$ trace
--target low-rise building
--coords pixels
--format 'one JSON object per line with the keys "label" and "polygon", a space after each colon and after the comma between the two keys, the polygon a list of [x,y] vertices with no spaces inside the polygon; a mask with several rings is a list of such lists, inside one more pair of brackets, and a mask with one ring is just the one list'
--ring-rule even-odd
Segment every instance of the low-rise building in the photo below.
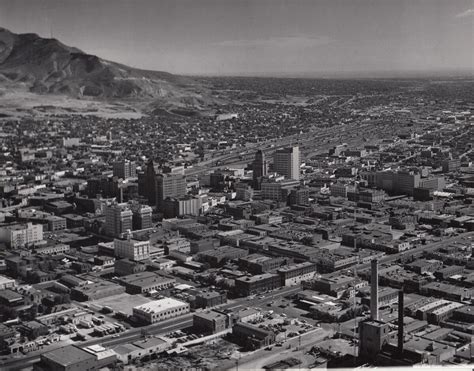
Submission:
{"label": "low-rise building", "polygon": [[34,365],[34,371],[72,371],[97,370],[97,361],[94,355],[78,347],[71,345],[60,348],[41,354],[40,362]]}
{"label": "low-rise building", "polygon": [[151,354],[157,354],[161,353],[165,351],[171,347],[170,343],[158,337],[148,337],[148,338],[141,340],[135,342],[130,344],[121,344],[113,348],[118,360],[125,364],[125,365],[136,359],[139,359],[143,357],[148,356]]}
{"label": "low-rise building", "polygon": [[190,304],[171,298],[164,298],[162,299],[156,300],[133,308],[133,316],[138,320],[143,323],[151,324],[182,315],[188,313],[190,310]]}
{"label": "low-rise building", "polygon": [[227,302],[227,294],[224,292],[210,291],[200,292],[197,296],[196,294],[195,306],[198,308],[208,308],[223,304]]}
{"label": "low-rise building", "polygon": [[266,273],[260,275],[252,276],[248,276],[240,277],[235,279],[235,290],[238,295],[243,296],[247,296],[260,293],[271,290],[281,287],[281,280],[279,274],[274,274]]}
{"label": "low-rise building", "polygon": [[301,283],[302,281],[311,280],[314,276],[317,270],[317,265],[312,262],[301,262],[303,263],[295,264],[279,268],[277,271],[280,277],[282,286],[288,286],[297,285]]}
{"label": "low-rise building", "polygon": [[125,288],[119,285],[105,280],[101,280],[100,282],[92,282],[84,286],[76,287],[71,290],[71,297],[77,300],[82,301],[86,301],[97,300],[102,298],[120,294],[125,292]]}
{"label": "low-rise building", "polygon": [[193,328],[198,332],[208,334],[213,334],[221,332],[229,328],[230,324],[230,318],[226,315],[222,313],[214,311],[207,312],[195,313],[193,317]]}
{"label": "low-rise building", "polygon": [[0,242],[4,242],[8,247],[13,249],[30,246],[34,244],[43,240],[43,224],[23,223],[25,224],[16,224],[1,226],[0,229]]}
{"label": "low-rise building", "polygon": [[0,290],[3,290],[15,287],[16,285],[16,283],[14,279],[9,278],[0,275]]}
{"label": "low-rise building", "polygon": [[270,345],[275,342],[276,336],[274,332],[272,331],[265,330],[254,325],[246,323],[238,322],[233,328],[232,332],[232,336],[235,342],[240,345],[248,349],[256,349]]}
{"label": "low-rise building", "polygon": [[138,294],[151,293],[160,291],[172,288],[176,282],[173,278],[164,277],[152,272],[148,272],[144,272],[138,273],[125,276],[120,278],[119,282],[125,286],[127,293],[132,294]]}
{"label": "low-rise building", "polygon": [[240,268],[252,274],[262,274],[269,271],[279,268],[286,264],[289,260],[288,258],[280,257],[269,257],[264,255],[258,254],[252,254],[247,256],[240,258],[238,262]]}
{"label": "low-rise building", "polygon": [[212,267],[216,267],[221,265],[230,260],[234,260],[248,255],[248,250],[227,246],[222,246],[211,250],[207,250],[199,253],[199,257],[200,261],[209,263]]}
{"label": "low-rise building", "polygon": [[127,258],[131,260],[138,261],[146,260],[150,258],[150,241],[141,241],[129,238],[123,240],[119,239],[114,239],[114,252],[115,256],[122,258]]}

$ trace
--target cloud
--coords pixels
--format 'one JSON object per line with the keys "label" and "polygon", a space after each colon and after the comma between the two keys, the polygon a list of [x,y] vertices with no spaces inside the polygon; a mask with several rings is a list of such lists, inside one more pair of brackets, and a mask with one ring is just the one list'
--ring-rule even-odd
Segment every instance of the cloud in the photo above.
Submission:
{"label": "cloud", "polygon": [[297,48],[304,48],[328,45],[334,41],[334,40],[326,36],[297,35],[295,36],[275,37],[251,39],[227,40],[215,43],[214,45],[225,47],[261,48],[286,48],[290,47]]}
{"label": "cloud", "polygon": [[470,8],[472,9],[468,9],[463,12],[460,13],[455,16],[457,18],[464,18],[474,16],[474,8]]}

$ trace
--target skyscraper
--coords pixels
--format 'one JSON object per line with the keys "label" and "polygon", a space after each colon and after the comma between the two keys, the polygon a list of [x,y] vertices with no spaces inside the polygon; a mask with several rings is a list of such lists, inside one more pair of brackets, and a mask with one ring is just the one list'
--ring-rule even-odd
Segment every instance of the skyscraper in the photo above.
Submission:
{"label": "skyscraper", "polygon": [[148,201],[150,205],[156,205],[156,173],[155,166],[152,160],[149,161],[145,170],[144,173],[139,174],[139,190],[141,195],[145,197]]}
{"label": "skyscraper", "polygon": [[274,171],[281,175],[283,175],[289,179],[300,180],[300,152],[298,146],[294,146],[276,151],[273,156],[273,167]]}
{"label": "skyscraper", "polygon": [[131,204],[131,209],[133,213],[133,230],[140,230],[150,228],[153,226],[152,221],[152,208],[147,205],[135,204]]}
{"label": "skyscraper", "polygon": [[186,177],[181,174],[166,173],[168,174],[158,174],[156,177],[156,204],[159,210],[163,212],[163,201],[167,198],[179,198],[186,195]]}
{"label": "skyscraper", "polygon": [[105,212],[106,221],[105,230],[107,235],[111,236],[118,237],[129,230],[132,230],[132,222],[133,214],[126,203],[118,204],[119,203],[114,203],[107,206]]}
{"label": "skyscraper", "polygon": [[261,178],[267,175],[267,169],[268,165],[265,159],[265,155],[263,151],[259,150],[255,153],[255,158],[253,164],[253,183],[254,189],[260,189]]}
{"label": "skyscraper", "polygon": [[121,161],[117,161],[113,163],[113,175],[123,179],[131,178],[132,177],[136,177],[136,166],[135,162],[132,162],[127,160],[123,160]]}

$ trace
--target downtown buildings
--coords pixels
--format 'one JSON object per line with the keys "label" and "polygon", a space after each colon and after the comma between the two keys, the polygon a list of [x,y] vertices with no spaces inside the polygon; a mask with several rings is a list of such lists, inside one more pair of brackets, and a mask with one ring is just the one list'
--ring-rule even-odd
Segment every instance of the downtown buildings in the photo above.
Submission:
{"label": "downtown buildings", "polygon": [[294,146],[292,147],[286,148],[275,151],[273,155],[273,169],[277,174],[284,175],[286,179],[300,180],[300,151],[298,146]]}

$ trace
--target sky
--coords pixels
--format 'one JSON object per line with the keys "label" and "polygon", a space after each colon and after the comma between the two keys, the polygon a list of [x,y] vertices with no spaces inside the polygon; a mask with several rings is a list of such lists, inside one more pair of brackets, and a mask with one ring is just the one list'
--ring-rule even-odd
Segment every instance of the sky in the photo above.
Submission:
{"label": "sky", "polygon": [[0,0],[0,26],[17,33],[35,32],[44,37],[52,36],[65,44],[77,47],[85,52],[134,67],[183,74],[226,75],[296,75],[312,75],[316,76],[398,74],[417,72],[461,72],[474,70],[474,0]]}

